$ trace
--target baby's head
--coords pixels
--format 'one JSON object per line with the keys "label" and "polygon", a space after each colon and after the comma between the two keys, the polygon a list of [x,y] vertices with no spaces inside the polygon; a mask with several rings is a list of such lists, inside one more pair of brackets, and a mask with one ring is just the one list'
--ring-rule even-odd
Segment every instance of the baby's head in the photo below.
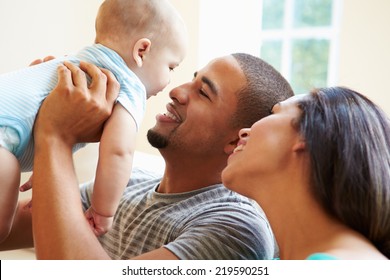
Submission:
{"label": "baby's head", "polygon": [[104,45],[114,50],[123,58],[127,65],[140,79],[146,87],[147,97],[155,95],[166,87],[170,81],[170,72],[182,62],[187,50],[187,31],[184,22],[179,14],[168,0],[105,0],[101,6],[96,21],[96,42]]}

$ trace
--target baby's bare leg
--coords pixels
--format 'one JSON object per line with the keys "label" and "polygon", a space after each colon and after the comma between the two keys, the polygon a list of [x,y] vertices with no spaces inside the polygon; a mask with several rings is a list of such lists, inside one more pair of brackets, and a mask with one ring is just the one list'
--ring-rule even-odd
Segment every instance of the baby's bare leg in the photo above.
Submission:
{"label": "baby's bare leg", "polygon": [[0,242],[2,242],[9,234],[11,228],[17,205],[20,180],[20,169],[19,164],[15,156],[8,151],[4,148],[0,146]]}

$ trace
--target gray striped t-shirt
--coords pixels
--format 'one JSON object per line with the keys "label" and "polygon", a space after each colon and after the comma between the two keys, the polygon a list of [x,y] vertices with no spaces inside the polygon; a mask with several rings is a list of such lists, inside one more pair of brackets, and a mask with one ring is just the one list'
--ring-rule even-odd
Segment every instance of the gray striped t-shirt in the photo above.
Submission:
{"label": "gray striped t-shirt", "polygon": [[[129,183],[126,189],[114,218],[113,228],[106,234],[100,238],[100,242],[109,255],[114,259],[129,259],[163,246],[172,252],[180,259],[272,259],[274,255],[274,239],[268,223],[263,213],[248,199],[227,189],[221,184],[211,186],[194,191],[176,194],[163,194],[155,191],[161,179],[159,175],[154,175],[139,169],[134,169]],[[93,182],[83,185],[81,191],[84,210],[88,208],[90,204]]]}

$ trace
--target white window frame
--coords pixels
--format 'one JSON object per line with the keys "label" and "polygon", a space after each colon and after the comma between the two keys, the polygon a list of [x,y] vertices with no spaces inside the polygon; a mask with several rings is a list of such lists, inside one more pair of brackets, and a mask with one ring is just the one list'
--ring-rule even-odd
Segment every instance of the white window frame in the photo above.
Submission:
{"label": "white window frame", "polygon": [[339,31],[342,0],[333,0],[332,24],[326,28],[308,28],[292,29],[292,11],[293,0],[286,0],[285,5],[285,9],[290,12],[285,14],[284,23],[284,28],[280,30],[262,30],[261,24],[262,20],[262,0],[199,0],[199,49],[198,53],[199,57],[199,67],[203,66],[214,58],[236,52],[244,52],[259,56],[261,47],[262,40],[278,39],[283,41],[282,54],[282,65],[280,70],[283,76],[290,81],[292,56],[291,48],[293,39],[309,39],[314,38],[330,40],[330,50],[328,64],[328,76],[327,85],[330,86],[337,84],[339,54],[338,50],[339,42]]}
{"label": "white window frame", "polygon": [[328,64],[327,86],[331,86],[337,84],[339,54],[338,50],[339,42],[339,33],[342,2],[341,0],[333,0],[332,23],[327,27],[317,27],[293,28],[293,10],[292,8],[295,0],[285,0],[285,14],[283,28],[276,30],[261,30],[261,41],[276,40],[282,41],[282,46],[281,67],[280,71],[287,80],[291,80],[292,48],[292,41],[296,39],[322,39],[329,40],[330,46],[330,50]]}

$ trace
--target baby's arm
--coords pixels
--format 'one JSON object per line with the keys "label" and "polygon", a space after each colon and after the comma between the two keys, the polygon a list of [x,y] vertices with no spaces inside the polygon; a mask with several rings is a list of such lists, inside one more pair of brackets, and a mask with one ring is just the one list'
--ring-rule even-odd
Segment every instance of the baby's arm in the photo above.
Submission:
{"label": "baby's arm", "polygon": [[126,109],[117,103],[114,108],[113,113],[105,125],[101,139],[99,149],[99,156],[93,192],[91,206],[86,212],[86,216],[92,225],[97,236],[101,235],[107,232],[112,225],[113,217],[115,213],[121,197],[130,177],[132,165],[133,155],[135,147],[136,127],[135,121]]}

